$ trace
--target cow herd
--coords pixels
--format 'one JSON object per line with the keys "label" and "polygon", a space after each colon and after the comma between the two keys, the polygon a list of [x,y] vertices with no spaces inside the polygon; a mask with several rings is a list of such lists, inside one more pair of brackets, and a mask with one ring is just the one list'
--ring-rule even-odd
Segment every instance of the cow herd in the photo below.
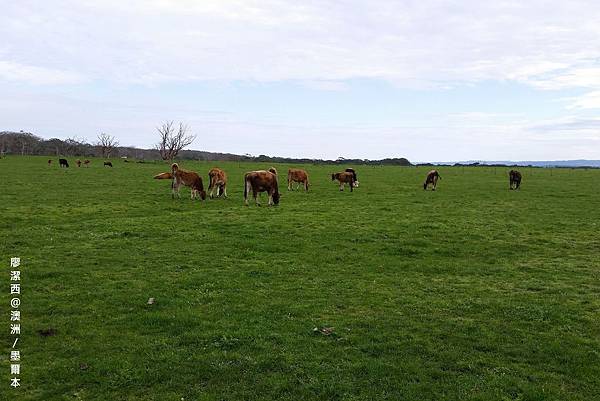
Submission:
{"label": "cow herd", "polygon": [[[251,193],[255,203],[259,207],[258,193],[267,192],[269,206],[278,205],[281,196],[279,192],[277,170],[272,166],[269,170],[260,170],[247,172],[244,176],[244,204],[248,206],[248,198]],[[198,173],[180,168],[177,163],[173,163],[170,172],[165,172],[155,175],[153,179],[168,179],[172,180],[171,186],[172,198],[180,198],[180,190],[182,186],[190,187],[191,193],[191,198],[205,200],[207,195],[203,183],[202,178]],[[227,175],[225,171],[215,167],[208,172],[209,180],[209,185],[208,189],[210,198],[221,197],[227,198]],[[351,193],[359,184],[356,171],[350,167],[343,171],[331,174],[331,180],[339,182],[339,191],[343,191],[347,184]],[[296,191],[302,186],[307,193],[309,189],[309,177],[307,172],[302,169],[289,168],[287,178],[288,190],[293,190],[293,184],[296,184]],[[426,191],[430,186],[432,191],[436,190],[438,180],[442,178],[437,170],[432,170],[427,173],[423,187]],[[518,171],[512,169],[509,173],[509,190],[519,190],[523,175]],[[66,159],[60,158],[58,166],[68,168],[69,164]],[[103,166],[114,167],[110,161],[105,161]],[[91,160],[84,160],[83,164],[88,167]],[[79,168],[82,163],[80,159],[75,162]],[[52,165],[52,159],[48,159],[48,165]]]}
{"label": "cow herd", "polygon": [[[87,159],[82,162],[80,159],[77,159],[76,162],[77,167],[81,167],[82,163],[85,167],[89,167],[91,161]],[[67,160],[63,158],[59,158],[59,167],[69,168],[69,164]],[[48,162],[47,162],[49,166],[52,165],[53,160],[48,158]],[[108,163],[112,168],[112,164],[109,162],[105,162],[105,167]]]}

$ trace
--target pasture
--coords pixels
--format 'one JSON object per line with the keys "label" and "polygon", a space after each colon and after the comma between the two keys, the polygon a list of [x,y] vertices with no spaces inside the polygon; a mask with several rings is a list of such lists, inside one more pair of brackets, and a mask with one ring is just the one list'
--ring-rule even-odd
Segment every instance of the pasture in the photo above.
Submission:
{"label": "pasture", "polygon": [[[600,170],[519,169],[523,175],[521,191],[508,191],[508,168],[441,168],[437,192],[422,191],[427,168],[356,166],[360,188],[340,193],[330,174],[344,167],[305,165],[311,180],[310,193],[286,191],[287,165],[276,164],[282,196],[279,207],[266,207],[266,194],[261,195],[262,207],[243,207],[243,172],[270,167],[270,164],[180,162],[181,167],[199,172],[208,188],[207,170],[218,165],[229,173],[228,198],[193,202],[186,187],[180,200],[171,200],[170,181],[152,180],[153,175],[170,169],[166,163],[134,164],[114,159],[112,170],[93,158],[90,168],[77,168],[72,157],[69,170],[47,165],[47,157],[8,157],[0,160],[0,237],[4,270],[0,296],[3,338],[0,359],[0,398],[8,399],[18,392],[20,400],[589,400],[600,398]],[[22,389],[9,389],[8,261],[12,255],[22,258]],[[43,336],[37,332],[53,328],[55,335]]]}

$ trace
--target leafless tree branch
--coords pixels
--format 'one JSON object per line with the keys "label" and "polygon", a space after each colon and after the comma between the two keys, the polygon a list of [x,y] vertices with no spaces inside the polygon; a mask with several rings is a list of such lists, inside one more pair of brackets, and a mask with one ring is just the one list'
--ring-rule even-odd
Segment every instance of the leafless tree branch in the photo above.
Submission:
{"label": "leafless tree branch", "polygon": [[157,128],[159,135],[159,142],[154,146],[159,152],[162,159],[172,161],[179,153],[183,149],[191,144],[195,140],[196,136],[191,134],[188,134],[189,128],[186,124],[180,122],[178,128],[176,128],[173,121],[166,121]]}
{"label": "leafless tree branch", "polygon": [[98,137],[98,141],[96,143],[96,147],[100,148],[103,158],[109,158],[112,152],[119,144],[115,137],[105,133],[101,133]]}

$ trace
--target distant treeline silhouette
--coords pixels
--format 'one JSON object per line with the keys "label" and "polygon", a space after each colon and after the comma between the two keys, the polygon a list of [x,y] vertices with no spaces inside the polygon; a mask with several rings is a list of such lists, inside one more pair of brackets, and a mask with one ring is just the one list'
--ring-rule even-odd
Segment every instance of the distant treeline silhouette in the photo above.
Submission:
{"label": "distant treeline silhouette", "polygon": [[[18,132],[2,131],[0,135],[0,156],[9,155],[34,155],[74,157],[102,157],[102,150],[100,146],[75,138],[69,138],[64,140],[56,138],[44,139],[28,132]],[[384,165],[409,166],[413,165],[405,158],[388,158],[380,160],[354,159],[346,159],[341,157],[335,160],[328,160],[304,158],[297,158],[275,157],[264,155],[254,156],[192,150],[182,150],[176,158],[183,160],[214,161],[246,161],[272,163],[332,164]],[[160,153],[157,149],[142,149],[130,146],[118,146],[112,152],[112,157],[119,157],[144,161],[157,161],[162,160]]]}

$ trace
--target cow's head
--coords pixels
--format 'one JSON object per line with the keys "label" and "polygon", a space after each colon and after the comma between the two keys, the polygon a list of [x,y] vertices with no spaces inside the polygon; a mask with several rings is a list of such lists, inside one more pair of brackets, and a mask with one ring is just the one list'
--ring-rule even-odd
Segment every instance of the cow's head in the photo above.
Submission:
{"label": "cow's head", "polygon": [[199,191],[201,199],[204,200],[206,199],[206,191],[202,190]]}
{"label": "cow's head", "polygon": [[331,179],[333,182],[336,178],[336,174],[331,174]]}
{"label": "cow's head", "polygon": [[273,202],[276,205],[278,205],[280,200],[280,193],[277,191],[275,191],[272,196]]}

